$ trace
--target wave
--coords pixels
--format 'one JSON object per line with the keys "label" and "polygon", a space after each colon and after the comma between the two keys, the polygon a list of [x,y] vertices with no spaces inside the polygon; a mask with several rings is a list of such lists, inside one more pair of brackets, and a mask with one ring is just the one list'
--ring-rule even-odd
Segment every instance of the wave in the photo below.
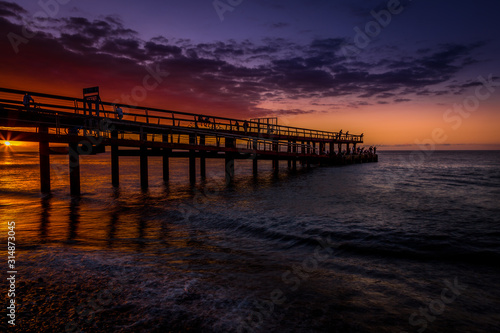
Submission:
{"label": "wave", "polygon": [[[294,248],[303,251],[314,251],[314,248],[321,244],[329,244],[335,251],[336,255],[347,256],[358,256],[423,261],[431,261],[461,263],[477,264],[496,267],[497,263],[500,259],[500,252],[488,249],[492,247],[480,245],[487,245],[484,240],[480,243],[465,242],[446,234],[423,235],[417,234],[410,234],[400,231],[380,231],[366,230],[358,228],[339,231],[326,231],[319,228],[313,228],[301,233],[284,230],[285,226],[254,225],[248,220],[224,219],[212,217],[208,220],[217,221],[219,227],[231,233],[238,232],[242,237],[271,241],[274,247],[284,249]],[[202,220],[207,224],[207,215]],[[215,225],[208,222],[212,228]],[[299,249],[303,247],[308,249]]]}
{"label": "wave", "polygon": [[399,246],[384,244],[373,244],[351,243],[346,242],[339,245],[338,250],[342,252],[365,256],[373,256],[383,258],[390,258],[421,261],[435,261],[453,263],[460,263],[477,264],[487,266],[492,266],[497,267],[497,264],[500,259],[500,253],[489,250],[478,250],[470,252],[462,249],[446,247],[434,244],[430,244],[428,251],[409,248],[404,246]]}

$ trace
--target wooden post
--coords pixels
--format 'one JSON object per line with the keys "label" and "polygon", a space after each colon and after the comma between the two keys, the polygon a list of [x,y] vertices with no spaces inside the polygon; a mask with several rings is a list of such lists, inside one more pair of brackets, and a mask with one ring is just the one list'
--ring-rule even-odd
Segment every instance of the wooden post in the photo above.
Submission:
{"label": "wooden post", "polygon": [[[163,160],[163,178],[164,182],[168,182],[169,180],[169,156],[171,152],[171,149],[167,148],[163,148],[162,150],[163,154],[162,156]],[[168,134],[164,134],[163,136],[162,134],[162,140],[164,143],[168,143],[168,138],[169,138]]]}
{"label": "wooden post", "polygon": [[258,172],[258,165],[257,150],[258,146],[257,141],[257,139],[253,139],[252,141],[254,153],[253,158],[252,165],[253,175],[256,176],[257,176]]}
{"label": "wooden post", "polygon": [[[234,178],[234,161],[233,152],[225,152],[225,176],[226,184],[231,184]],[[225,138],[225,147],[234,148],[235,144],[234,139],[230,138]]]}
{"label": "wooden post", "polygon": [[[288,141],[287,150],[288,153],[291,153],[292,149],[292,145],[291,141]],[[288,169],[291,169],[292,165],[292,160],[289,156],[288,161]]]}
{"label": "wooden post", "polygon": [[81,194],[80,187],[80,167],[79,160],[78,143],[69,143],[69,153],[70,185],[70,191],[71,195],[77,196]]}
{"label": "wooden post", "polygon": [[[200,177],[203,179],[207,178],[206,177],[206,161],[205,152],[204,150],[200,150]],[[205,136],[201,134],[199,139],[200,141],[200,146],[204,146],[205,144]]]}
{"label": "wooden post", "polygon": [[[295,172],[297,168],[297,161],[296,157],[294,157],[292,163],[292,168]],[[297,152],[297,148],[296,141],[293,141],[292,152],[296,154]]]}
{"label": "wooden post", "polygon": [[[115,144],[111,144],[111,164],[112,182],[112,186],[114,187],[118,187],[119,185],[119,146]],[[118,131],[115,130],[111,132],[111,138],[117,140],[118,138]]]}
{"label": "wooden post", "polygon": [[[189,178],[190,184],[195,184],[196,182],[196,158],[195,151],[196,150],[193,149],[189,150]],[[189,144],[191,145],[195,145],[196,143],[196,134],[190,134],[189,137]]]}
{"label": "wooden post", "polygon": [[143,190],[148,188],[148,150],[145,141],[147,141],[147,135],[148,134],[144,133],[141,136],[141,141],[143,141],[140,147],[140,179],[141,187]]}
{"label": "wooden post", "polygon": [[276,156],[274,157],[272,162],[274,173],[278,173],[279,169],[279,158],[277,154],[279,149],[279,146],[277,142],[273,142],[272,147],[273,152],[277,153],[276,154]]}
{"label": "wooden post", "polygon": [[[50,161],[49,142],[45,141],[39,141],[39,153],[40,171],[41,193],[49,193],[51,189],[50,178]],[[40,134],[48,134],[48,128],[40,126],[39,131]]]}

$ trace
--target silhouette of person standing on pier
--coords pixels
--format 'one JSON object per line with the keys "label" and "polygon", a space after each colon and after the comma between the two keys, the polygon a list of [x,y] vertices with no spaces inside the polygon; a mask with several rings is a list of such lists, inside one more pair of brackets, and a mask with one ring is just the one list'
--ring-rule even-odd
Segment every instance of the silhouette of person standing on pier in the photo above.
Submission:
{"label": "silhouette of person standing on pier", "polygon": [[117,105],[116,108],[117,115],[119,120],[121,120],[123,117],[123,111],[121,107],[119,106],[121,105]]}
{"label": "silhouette of person standing on pier", "polygon": [[30,108],[30,104],[31,102],[35,103],[34,99],[32,97],[29,92],[26,92],[23,98],[23,104],[28,111]]}

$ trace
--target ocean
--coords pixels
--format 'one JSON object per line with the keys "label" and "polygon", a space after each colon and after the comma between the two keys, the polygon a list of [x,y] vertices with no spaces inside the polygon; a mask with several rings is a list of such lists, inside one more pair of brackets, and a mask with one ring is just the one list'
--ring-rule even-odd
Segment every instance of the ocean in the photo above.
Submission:
{"label": "ocean", "polygon": [[[195,186],[189,186],[187,159],[171,160],[171,178],[167,185],[162,182],[160,158],[151,157],[149,170],[150,186],[146,192],[140,189],[138,157],[120,157],[120,188],[111,187],[110,153],[81,157],[82,196],[78,198],[69,196],[68,156],[51,156],[52,194],[43,196],[39,192],[38,153],[0,153],[0,240],[6,245],[9,221],[15,221],[16,255],[16,325],[8,331],[29,332],[438,332],[500,332],[500,151],[379,151],[379,162],[338,167],[317,167],[291,172],[282,162],[280,174],[273,174],[270,162],[260,162],[258,177],[253,177],[251,161],[236,161],[234,184],[225,185],[223,160],[207,160],[207,180],[198,179]],[[7,250],[2,246],[0,264],[7,276]],[[6,294],[8,286],[3,277],[2,292]],[[8,324],[4,314],[0,328]]]}

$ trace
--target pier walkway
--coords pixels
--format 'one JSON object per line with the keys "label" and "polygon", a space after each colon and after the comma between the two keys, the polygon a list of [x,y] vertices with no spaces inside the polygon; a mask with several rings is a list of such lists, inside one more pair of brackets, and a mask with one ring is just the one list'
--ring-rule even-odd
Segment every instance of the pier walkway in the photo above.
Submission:
{"label": "pier walkway", "polygon": [[225,173],[227,182],[231,182],[234,176],[234,161],[238,159],[252,159],[254,175],[258,173],[258,160],[273,160],[273,170],[278,171],[280,161],[286,161],[289,168],[296,169],[298,163],[308,167],[313,164],[334,165],[377,161],[377,154],[352,155],[342,153],[363,142],[363,135],[323,131],[278,125],[276,117],[245,120],[121,104],[123,118],[119,119],[115,104],[100,100],[98,87],[84,89],[84,98],[76,98],[31,92],[35,102],[28,106],[23,105],[24,91],[0,87],[0,139],[7,140],[38,142],[40,155],[40,176],[42,192],[50,192],[50,154],[57,151],[50,147],[49,143],[68,144],[65,153],[69,154],[70,182],[71,194],[80,195],[80,169],[79,156],[106,152],[105,146],[109,146],[111,153],[111,173],[113,186],[119,186],[119,156],[139,156],[141,187],[148,188],[148,156],[163,156],[163,181],[169,180],[169,158],[189,158],[189,178],[191,183],[196,183],[196,160],[199,160],[200,178],[206,178],[206,158],[225,158]]}

